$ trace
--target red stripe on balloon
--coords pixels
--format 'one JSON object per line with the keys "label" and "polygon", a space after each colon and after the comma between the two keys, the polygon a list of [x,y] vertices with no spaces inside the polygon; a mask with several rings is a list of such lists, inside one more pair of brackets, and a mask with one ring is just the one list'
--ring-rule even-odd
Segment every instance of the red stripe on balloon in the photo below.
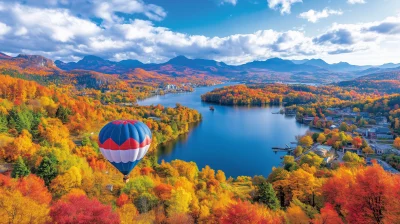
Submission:
{"label": "red stripe on balloon", "polygon": [[112,124],[117,124],[115,125],[124,124],[124,125],[128,124],[128,123],[133,125],[134,124],[138,122],[134,120],[115,120],[117,121],[113,121]]}
{"label": "red stripe on balloon", "polygon": [[119,145],[116,143],[110,138],[108,139],[102,144],[99,142],[98,143],[100,148],[102,148],[106,150],[129,150],[141,148],[150,144],[151,142],[151,140],[149,136],[146,136],[146,137],[142,143],[140,143],[134,139],[132,138],[127,139],[123,144]]}

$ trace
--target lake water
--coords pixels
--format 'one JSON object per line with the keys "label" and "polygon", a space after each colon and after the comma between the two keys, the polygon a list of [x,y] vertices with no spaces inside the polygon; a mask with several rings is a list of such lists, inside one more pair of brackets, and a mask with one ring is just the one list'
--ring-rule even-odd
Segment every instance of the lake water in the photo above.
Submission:
{"label": "lake water", "polygon": [[[155,96],[139,102],[139,105],[155,105],[159,104],[170,107],[174,107],[178,103],[197,110],[202,114],[202,120],[199,124],[192,125],[191,130],[188,134],[182,136],[178,139],[160,146],[159,149],[159,160],[170,161],[176,159],[196,162],[200,169],[206,165],[216,170],[220,169],[224,171],[227,177],[231,176],[235,177],[243,175],[249,176],[260,175],[268,176],[272,168],[281,164],[281,156],[285,155],[283,152],[277,153],[273,152],[271,148],[276,146],[283,147],[291,142],[295,141],[295,136],[304,134],[310,128],[296,122],[294,117],[288,117],[283,115],[271,113],[279,111],[279,107],[238,107],[215,105],[202,102],[200,96],[205,93],[228,84],[214,86],[196,88],[194,92],[174,94],[169,94],[162,96]],[[209,111],[210,104],[215,107],[215,111]]]}

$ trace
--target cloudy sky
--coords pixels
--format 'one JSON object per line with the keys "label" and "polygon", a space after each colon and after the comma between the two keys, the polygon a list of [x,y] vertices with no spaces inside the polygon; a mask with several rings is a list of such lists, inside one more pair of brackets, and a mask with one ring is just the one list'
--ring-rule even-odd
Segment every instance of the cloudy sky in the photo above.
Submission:
{"label": "cloudy sky", "polygon": [[345,61],[360,65],[369,64],[373,65],[391,62],[400,63],[400,0],[394,0],[107,0],[0,0],[0,51],[12,55],[22,53],[43,55],[55,60],[76,61],[85,55],[96,55],[110,60],[137,59],[143,62],[163,62],[178,55],[184,55],[190,58],[203,58],[223,61],[229,64],[240,64],[255,60],[263,60],[273,57],[289,59],[321,58],[331,63]]}

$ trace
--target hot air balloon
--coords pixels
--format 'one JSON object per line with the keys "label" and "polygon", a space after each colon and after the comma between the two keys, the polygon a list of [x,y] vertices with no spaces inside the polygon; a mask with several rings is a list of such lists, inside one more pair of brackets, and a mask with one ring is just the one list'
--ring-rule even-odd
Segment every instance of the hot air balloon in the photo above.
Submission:
{"label": "hot air balloon", "polygon": [[124,182],[129,181],[128,176],[132,169],[137,165],[147,152],[150,146],[152,137],[150,129],[142,122],[135,120],[116,120],[105,125],[101,130],[99,134],[99,144],[100,150],[104,157],[124,175]]}

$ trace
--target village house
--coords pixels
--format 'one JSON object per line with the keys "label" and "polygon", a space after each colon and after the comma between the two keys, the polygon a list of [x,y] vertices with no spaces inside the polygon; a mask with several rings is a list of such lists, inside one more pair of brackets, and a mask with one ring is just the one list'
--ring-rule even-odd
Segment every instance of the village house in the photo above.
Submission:
{"label": "village house", "polygon": [[303,123],[308,124],[313,121],[314,121],[314,117],[304,117],[303,119]]}
{"label": "village house", "polygon": [[378,129],[377,127],[376,133],[376,137],[379,139],[394,139],[394,137],[391,132],[389,128],[387,127],[379,127]]}
{"label": "village house", "polygon": [[370,128],[369,130],[368,128],[367,137],[370,139],[376,139],[377,138],[376,129],[372,128]]}
{"label": "village house", "polygon": [[357,133],[363,136],[363,137],[367,137],[368,135],[368,129],[362,128],[357,128],[357,129],[353,131],[353,133]]}
{"label": "village house", "polygon": [[328,155],[331,151],[332,150],[332,146],[324,145],[317,145],[314,150],[316,154],[324,158],[328,156]]}
{"label": "village house", "polygon": [[172,84],[168,84],[165,88],[167,90],[177,90],[177,86]]}
{"label": "village house", "polygon": [[356,148],[349,146],[344,146],[342,149],[342,151],[343,153],[350,152],[358,154],[358,155],[362,155],[362,150],[358,148]]}
{"label": "village house", "polygon": [[387,120],[387,118],[383,116],[378,116],[380,117],[375,117],[375,120],[378,125],[384,125],[388,123]]}

